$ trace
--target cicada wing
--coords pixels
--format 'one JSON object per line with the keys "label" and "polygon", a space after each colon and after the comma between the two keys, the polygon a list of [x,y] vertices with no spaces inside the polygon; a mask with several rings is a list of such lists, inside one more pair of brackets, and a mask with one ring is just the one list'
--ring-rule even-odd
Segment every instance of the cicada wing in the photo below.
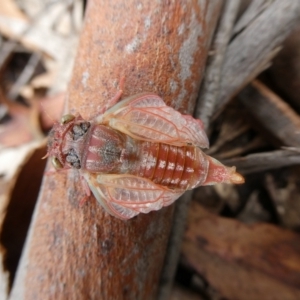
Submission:
{"label": "cicada wing", "polygon": [[172,108],[166,105],[160,97],[154,94],[141,94],[125,99],[110,109],[100,117],[102,123],[107,124],[116,129],[134,138],[155,142],[167,143],[176,146],[183,146],[187,144],[191,144],[203,148],[208,148],[209,143],[201,121],[197,120],[190,116],[181,114]]}
{"label": "cicada wing", "polygon": [[110,199],[105,197],[102,192],[102,190],[97,180],[97,175],[95,174],[85,174],[84,177],[86,180],[93,194],[98,202],[105,210],[107,212],[111,215],[124,220],[130,219],[139,214],[139,212],[119,205],[118,204],[110,203]]}
{"label": "cicada wing", "polygon": [[121,219],[129,219],[140,213],[148,213],[154,210],[158,210],[165,206],[172,204],[184,191],[180,190],[174,191],[162,186],[158,185],[148,179],[126,174],[101,174],[99,175],[91,174],[85,176],[93,193],[100,204],[105,208],[107,212]]}

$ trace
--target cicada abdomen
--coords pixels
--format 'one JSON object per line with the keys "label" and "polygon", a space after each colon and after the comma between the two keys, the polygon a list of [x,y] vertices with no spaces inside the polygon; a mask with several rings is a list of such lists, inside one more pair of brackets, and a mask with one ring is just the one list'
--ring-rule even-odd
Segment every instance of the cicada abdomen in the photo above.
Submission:
{"label": "cicada abdomen", "polygon": [[232,182],[239,178],[233,179],[233,175],[235,172],[235,168],[230,168],[226,167],[216,160],[205,154],[197,147],[186,145],[188,146],[175,146],[159,143],[141,142],[140,141],[136,167],[132,170],[132,174],[138,176],[150,179],[155,183],[162,185],[175,190],[177,189],[186,190],[192,189],[199,186],[220,183],[234,183]]}
{"label": "cicada abdomen", "polygon": [[94,120],[87,122],[80,116],[65,115],[60,125],[55,125],[50,136],[48,155],[53,156],[53,162],[56,168],[72,168],[79,169],[99,203],[111,214],[122,219],[129,219],[140,213],[147,213],[153,210],[157,210],[172,203],[185,191],[203,185],[208,185],[218,183],[233,183],[238,184],[244,182],[243,176],[235,172],[235,167],[229,168],[202,152],[201,147],[208,147],[208,140],[200,121],[181,114],[166,105],[161,98],[153,94],[144,94],[128,98],[115,105]]}

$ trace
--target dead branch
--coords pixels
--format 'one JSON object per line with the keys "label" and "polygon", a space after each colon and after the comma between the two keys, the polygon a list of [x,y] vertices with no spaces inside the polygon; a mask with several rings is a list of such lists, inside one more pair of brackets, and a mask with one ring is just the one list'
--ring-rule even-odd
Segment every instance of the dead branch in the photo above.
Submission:
{"label": "dead branch", "polygon": [[[34,216],[10,299],[87,299],[152,299],[157,295],[159,282],[172,223],[173,208],[169,207],[125,222],[110,216],[92,199],[83,208],[79,208],[79,201],[83,195],[77,175],[71,172],[67,174],[56,174],[45,178]],[[89,1],[87,11],[85,15],[86,21],[82,34],[72,80],[69,86],[67,108],[70,113],[78,112],[86,119],[91,119],[116,92],[120,78],[125,77],[124,97],[147,91],[158,93],[168,104],[178,108],[183,112],[192,112],[202,76],[203,66],[206,60],[210,40],[220,11],[221,1],[187,2],[183,8],[180,2],[172,2],[167,5],[162,2],[147,1],[138,6],[134,1],[126,1]],[[197,56],[197,62],[192,61]]]}
{"label": "dead branch", "polygon": [[8,98],[11,100],[16,100],[16,99],[19,94],[20,90],[24,85],[28,83],[36,69],[37,66],[41,58],[41,53],[33,53],[30,58],[26,66],[21,74],[18,79],[11,88],[8,94]]}
{"label": "dead branch", "polygon": [[204,80],[202,84],[201,91],[199,97],[195,114],[197,118],[201,119],[206,129],[208,129],[209,123],[210,118],[214,110],[215,104],[219,94],[219,90],[222,68],[223,63],[228,44],[239,7],[240,3],[240,0],[227,0],[222,15],[221,19],[219,23],[218,29],[211,47],[211,58],[206,68],[206,74]]}
{"label": "dead branch", "polygon": [[[238,30],[244,29],[236,35],[231,42],[228,48],[223,67],[221,78],[222,77],[220,91],[214,113],[214,118],[221,112],[230,99],[240,91],[247,84],[251,81],[269,65],[271,60],[277,53],[281,44],[291,31],[297,22],[300,12],[300,1],[288,0],[284,1],[280,0],[266,1],[264,6],[258,6],[256,17],[248,18],[247,12],[238,23],[246,25],[238,25]],[[254,6],[256,1],[252,1]],[[242,26],[248,25],[246,28]],[[243,18],[247,19],[244,22]]]}
{"label": "dead branch", "polygon": [[242,157],[232,159],[222,160],[222,164],[223,163],[227,165],[232,165],[236,166],[239,171],[243,174],[247,174],[269,170],[300,164],[300,157],[298,151],[284,150],[277,150],[275,151],[267,152],[252,154]]}
{"label": "dead branch", "polygon": [[243,103],[249,113],[255,120],[254,125],[262,135],[264,135],[266,139],[278,145],[293,146],[300,146],[300,116],[285,102],[262,83],[256,80],[255,80],[238,95],[238,99]]}

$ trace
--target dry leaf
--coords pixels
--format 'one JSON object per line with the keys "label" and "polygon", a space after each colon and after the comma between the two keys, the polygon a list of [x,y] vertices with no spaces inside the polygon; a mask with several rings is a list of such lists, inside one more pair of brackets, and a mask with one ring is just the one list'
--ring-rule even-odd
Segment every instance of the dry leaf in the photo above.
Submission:
{"label": "dry leaf", "polygon": [[274,226],[266,224],[246,225],[237,221],[223,218],[210,214],[198,205],[192,202],[188,222],[188,228],[186,232],[182,251],[184,260],[187,264],[206,278],[210,284],[220,292],[225,298],[242,300],[265,299],[280,300],[285,299],[296,300],[300,299],[300,236],[287,230],[283,230]]}
{"label": "dry leaf", "polygon": [[43,139],[44,136],[41,131],[39,126],[38,117],[38,112],[36,102],[32,102],[32,106],[28,108],[20,104],[11,102],[6,100],[7,99],[2,98],[4,101],[9,113],[11,120],[5,123],[0,125],[0,148],[13,147],[35,140]]}
{"label": "dry leaf", "polygon": [[[18,241],[15,235],[22,235],[21,239],[24,239],[26,235],[23,231],[25,228],[24,215],[28,210],[28,206],[32,203],[28,196],[37,190],[32,187],[37,184],[39,179],[41,180],[41,173],[46,162],[40,159],[45,150],[46,139],[40,141],[36,141],[11,149],[4,149],[0,150],[0,220],[1,236],[0,257],[1,261],[0,274],[0,299],[7,299],[7,296],[9,284],[9,275],[6,264],[8,256],[19,254],[23,247],[16,249],[12,249],[11,253],[8,253],[8,241],[12,242],[12,247],[16,248]],[[35,158],[36,164],[28,166],[26,170],[26,174],[23,174],[23,186],[27,187],[26,193],[24,193],[24,189],[20,189],[20,185],[16,186],[16,184],[19,179],[21,173],[25,166],[31,160],[35,153],[37,154]],[[8,216],[7,215],[11,210],[14,214],[13,220],[20,223],[10,226],[12,231],[10,233],[6,232],[7,224],[6,224]],[[18,202],[13,205],[17,205],[14,209],[10,208],[11,202],[11,198],[16,188],[22,195],[18,197]],[[18,260],[13,259],[12,263],[17,263]],[[2,269],[4,265],[6,269]],[[34,203],[35,199],[32,200]]]}
{"label": "dry leaf", "polygon": [[31,15],[29,23],[28,18],[16,18],[14,14],[0,14],[0,33],[10,39],[16,40],[26,48],[34,52],[39,52],[45,54],[42,59],[49,75],[52,80],[50,84],[50,94],[65,91],[70,78],[77,46],[79,31],[81,27],[83,11],[82,3],[80,0],[72,1],[72,9],[69,8],[70,2],[54,2],[50,4],[44,3],[43,9],[33,17]]}
{"label": "dry leaf", "polygon": [[25,15],[20,9],[14,0],[5,0],[7,1],[2,1],[0,8],[0,15],[25,21],[29,20],[28,19]]}

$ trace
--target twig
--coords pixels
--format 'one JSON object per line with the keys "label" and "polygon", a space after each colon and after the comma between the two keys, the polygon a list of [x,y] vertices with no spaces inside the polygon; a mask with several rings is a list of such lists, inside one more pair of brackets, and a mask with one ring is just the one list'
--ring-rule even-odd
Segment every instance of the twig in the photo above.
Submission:
{"label": "twig", "polygon": [[212,47],[213,51],[213,55],[207,67],[206,71],[206,75],[201,89],[195,114],[197,118],[201,119],[204,124],[205,128],[208,129],[210,119],[215,107],[216,100],[219,94],[220,79],[221,75],[223,62],[227,47],[231,34],[233,26],[240,4],[240,0],[230,0],[225,2],[226,3],[214,41]]}
{"label": "twig", "polygon": [[245,157],[224,160],[220,160],[226,165],[232,165],[236,166],[240,173],[244,174],[248,174],[258,172],[275,169],[288,166],[300,164],[300,158],[299,153],[295,151],[285,150],[279,150],[275,151],[252,154]]}
{"label": "twig", "polygon": [[220,113],[231,98],[235,95],[247,84],[251,81],[264,69],[268,66],[270,59],[278,52],[278,48],[291,31],[299,18],[300,10],[300,1],[288,0],[274,0],[267,3],[264,11],[258,10],[256,19],[253,20],[246,29],[236,36],[230,44],[226,55],[221,78],[221,87],[214,113],[214,117]]}
{"label": "twig", "polygon": [[167,256],[165,257],[164,266],[160,281],[160,285],[159,294],[156,300],[164,300],[169,298],[170,291],[171,287],[171,283],[173,282],[177,265],[179,259],[181,247],[179,246],[181,245],[185,229],[189,204],[192,198],[193,191],[188,191],[179,199],[175,207],[174,216],[174,220],[172,225],[172,229],[168,243],[167,252]]}
{"label": "twig", "polygon": [[[38,63],[38,62],[42,54],[33,54],[28,64],[31,65],[22,72],[21,76],[25,76],[18,79],[9,93],[8,97],[13,100],[16,98],[19,91],[21,87],[21,82],[25,83],[29,80],[26,81],[25,78],[28,78],[30,72],[34,70],[33,66]],[[36,14],[36,16],[31,19],[29,24],[19,33],[19,36],[24,36],[28,34],[34,27],[45,15],[45,14],[49,13],[49,8],[55,4],[55,2],[51,2],[45,4],[43,8]],[[19,43],[18,38],[16,38],[4,43],[0,50],[0,70],[8,58],[16,48]],[[65,6],[64,13],[66,9],[69,10],[74,6],[72,1],[66,1]],[[72,24],[73,26],[73,20],[71,17]],[[36,60],[39,56],[39,58],[36,62]]]}
{"label": "twig", "polygon": [[[227,143],[232,141],[239,136],[243,134],[247,131],[249,130],[250,126],[249,124],[239,124],[237,125],[241,125],[235,129],[236,128],[229,127],[230,131],[228,130],[223,130],[222,135],[220,133],[220,135],[215,144],[206,151],[205,153],[209,155],[215,154],[219,149]],[[221,131],[225,126],[223,125]]]}
{"label": "twig", "polygon": [[265,145],[265,141],[263,140],[261,136],[258,136],[255,138],[250,142],[243,146],[237,147],[236,147],[233,149],[223,152],[219,155],[216,156],[216,158],[220,160],[234,157],[239,156],[251,150],[253,150],[259,147],[260,146]]}
{"label": "twig", "polygon": [[8,98],[11,100],[16,100],[21,88],[26,84],[27,84],[33,75],[39,62],[41,58],[41,53],[33,53],[30,58],[28,62],[20,75],[17,80],[13,85],[8,94]]}
{"label": "twig", "polygon": [[246,10],[243,14],[242,18],[239,18],[239,19],[235,25],[233,31],[233,36],[237,35],[239,33],[244,30],[253,22],[255,22],[255,20],[259,14],[263,12],[269,6],[273,0],[253,0],[251,1],[250,1],[249,5]]}
{"label": "twig", "polygon": [[17,44],[17,42],[15,41],[6,41],[8,42],[3,42],[0,53],[0,69],[11,54],[12,52],[15,48]]}
{"label": "twig", "polygon": [[288,147],[284,146],[280,148],[284,149],[282,150],[287,150],[296,152],[300,153],[300,148],[294,147]]}
{"label": "twig", "polygon": [[300,117],[291,107],[262,83],[257,80],[255,80],[240,93],[238,97],[239,101],[241,101],[249,113],[255,120],[255,127],[264,134],[266,131],[265,138],[270,140],[276,146],[279,144],[287,146],[300,146]]}

